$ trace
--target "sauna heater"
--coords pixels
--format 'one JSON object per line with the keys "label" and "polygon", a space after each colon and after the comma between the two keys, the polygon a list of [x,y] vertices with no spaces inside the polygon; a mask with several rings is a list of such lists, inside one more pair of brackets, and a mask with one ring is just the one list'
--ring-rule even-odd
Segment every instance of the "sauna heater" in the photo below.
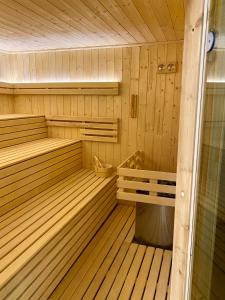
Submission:
{"label": "sauna heater", "polygon": [[[136,205],[136,214],[135,237],[135,241],[142,244],[157,247],[168,249],[172,249],[173,240],[174,218],[174,207],[165,206],[150,204],[141,203],[137,202]],[[158,192],[158,196],[163,197],[167,197],[174,198],[174,195],[159,193]],[[159,183],[174,185],[176,184],[173,182],[169,182],[165,181]],[[144,193],[141,191],[137,191],[137,193]],[[144,192],[146,194],[149,192]]]}

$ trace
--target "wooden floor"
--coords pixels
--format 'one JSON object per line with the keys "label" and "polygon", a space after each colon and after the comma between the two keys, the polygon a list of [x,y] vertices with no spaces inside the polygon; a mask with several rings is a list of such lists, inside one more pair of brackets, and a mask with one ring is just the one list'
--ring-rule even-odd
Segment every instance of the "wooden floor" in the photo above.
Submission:
{"label": "wooden floor", "polygon": [[119,204],[80,257],[75,263],[51,296],[50,299],[84,299],[88,300],[93,299],[97,299],[101,300],[108,299],[131,299],[135,300],[142,299],[154,299],[158,300],[169,299],[169,284],[172,252],[156,248],[136,244],[132,242],[134,234],[135,209],[127,206],[120,205]]}

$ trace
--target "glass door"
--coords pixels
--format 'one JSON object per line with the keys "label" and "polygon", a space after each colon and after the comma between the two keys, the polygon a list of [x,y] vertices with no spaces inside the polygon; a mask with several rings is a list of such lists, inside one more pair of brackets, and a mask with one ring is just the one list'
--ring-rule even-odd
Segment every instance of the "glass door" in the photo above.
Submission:
{"label": "glass door", "polygon": [[[205,93],[201,145],[201,156],[197,197],[197,203],[194,244],[193,251],[193,266],[192,279],[191,300],[199,299],[214,299],[225,300],[225,0],[212,0],[211,3],[209,29],[215,32],[216,40],[213,48],[207,55],[206,82],[206,89]],[[210,34],[212,39],[214,34]]]}

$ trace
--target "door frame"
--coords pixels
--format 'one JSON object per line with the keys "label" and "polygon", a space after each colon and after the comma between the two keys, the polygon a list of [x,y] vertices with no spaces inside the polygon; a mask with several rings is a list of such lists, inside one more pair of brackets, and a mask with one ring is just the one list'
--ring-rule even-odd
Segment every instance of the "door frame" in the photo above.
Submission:
{"label": "door frame", "polygon": [[192,257],[195,226],[196,192],[198,177],[199,160],[203,103],[204,98],[206,55],[206,40],[208,29],[208,21],[210,0],[187,0],[185,10],[185,26],[184,47],[183,60],[182,83],[179,131],[178,153],[177,172],[177,181],[175,215],[173,251],[173,258],[171,278],[171,288],[170,299],[175,300],[186,300],[190,299],[192,271]]}

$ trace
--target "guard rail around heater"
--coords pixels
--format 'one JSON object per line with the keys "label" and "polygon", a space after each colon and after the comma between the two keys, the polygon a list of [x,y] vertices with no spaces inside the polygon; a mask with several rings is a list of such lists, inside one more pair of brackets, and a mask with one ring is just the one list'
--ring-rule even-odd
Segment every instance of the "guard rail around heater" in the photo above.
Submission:
{"label": "guard rail around heater", "polygon": [[143,165],[143,151],[137,151],[132,155],[117,168],[117,173],[119,177],[117,181],[117,185],[118,189],[117,194],[117,200],[125,200],[133,202],[139,202],[158,205],[175,207],[176,189],[176,173],[153,171],[142,169]]}

